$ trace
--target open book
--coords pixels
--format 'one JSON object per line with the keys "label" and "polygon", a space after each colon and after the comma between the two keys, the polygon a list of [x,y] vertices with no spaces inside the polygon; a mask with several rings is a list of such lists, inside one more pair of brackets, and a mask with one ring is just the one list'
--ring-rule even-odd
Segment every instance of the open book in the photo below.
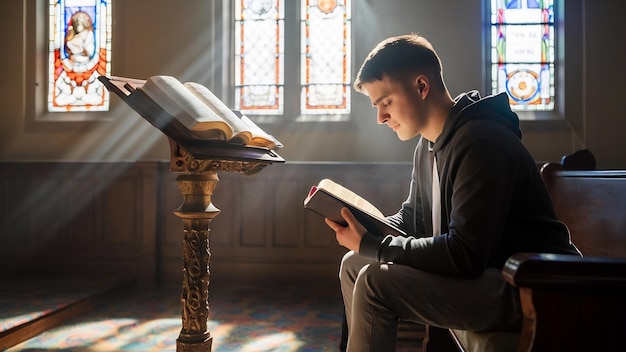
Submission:
{"label": "open book", "polygon": [[282,144],[275,138],[264,131],[245,115],[230,109],[206,87],[198,83],[192,82],[183,83],[171,76],[158,75],[150,77],[137,90],[141,91],[181,124],[184,128],[188,130],[191,137],[201,140],[223,141],[232,144],[238,144],[250,146],[264,147],[270,149],[281,148]]}
{"label": "open book", "polygon": [[382,236],[388,234],[406,236],[406,233],[386,220],[384,216],[376,207],[366,200],[352,191],[341,185],[329,179],[323,179],[315,186],[313,186],[304,201],[304,207],[324,217],[343,225],[347,225],[341,216],[340,211],[341,207],[347,207],[361,224],[373,235]]}

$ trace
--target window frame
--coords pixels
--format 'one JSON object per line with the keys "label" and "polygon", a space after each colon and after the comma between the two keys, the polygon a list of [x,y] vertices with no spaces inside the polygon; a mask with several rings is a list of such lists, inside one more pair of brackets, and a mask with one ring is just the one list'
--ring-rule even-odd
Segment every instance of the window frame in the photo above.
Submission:
{"label": "window frame", "polygon": [[[301,25],[301,1],[285,0],[284,47],[284,103],[282,115],[268,115],[260,114],[248,115],[255,123],[268,124],[302,123],[347,122],[351,121],[353,108],[352,106],[350,113],[336,114],[302,114],[300,110],[301,78],[301,43],[300,39]],[[234,23],[235,5],[233,1],[222,0],[222,29],[223,33],[228,33],[227,40],[224,40],[222,54],[225,69],[222,78],[223,101],[229,106],[234,106],[235,94],[235,71],[234,48],[235,44]],[[354,55],[352,54],[349,61],[350,73],[354,72]],[[350,36],[352,52],[354,52],[354,30],[350,29]],[[354,91],[351,87],[346,91],[350,96],[351,104],[354,104]],[[287,53],[297,53],[297,55],[287,55]]]}
{"label": "window frame", "polygon": [[[554,79],[554,108],[550,111],[531,111],[517,110],[515,111],[521,121],[553,121],[565,119],[565,104],[566,96],[563,82],[565,81],[564,59],[565,47],[565,28],[564,24],[565,20],[565,10],[564,12],[565,1],[561,0],[554,0],[554,33],[555,37]],[[488,95],[493,94],[492,89],[492,41],[491,4],[491,0],[483,0],[483,15],[485,26],[483,35],[485,44],[484,51],[484,57],[485,79],[484,88]]]}
{"label": "window frame", "polygon": [[81,128],[88,124],[94,124],[113,120],[112,110],[113,106],[110,101],[108,110],[92,111],[52,112],[48,110],[49,68],[49,9],[50,5],[48,1],[25,1],[25,19],[26,27],[24,44],[25,48],[25,64],[27,68],[24,72],[24,101],[25,121],[27,129],[38,129],[41,125],[48,129],[72,130]]}

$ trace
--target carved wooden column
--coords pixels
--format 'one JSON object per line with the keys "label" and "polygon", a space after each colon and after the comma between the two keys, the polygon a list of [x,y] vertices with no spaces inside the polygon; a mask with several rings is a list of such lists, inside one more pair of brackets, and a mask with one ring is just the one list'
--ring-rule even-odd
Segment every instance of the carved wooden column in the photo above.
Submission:
{"label": "carved wooden column", "polygon": [[219,180],[217,171],[236,172],[248,175],[253,174],[261,170],[268,163],[241,161],[206,159],[198,159],[170,139],[171,158],[169,171],[183,173],[177,177],[176,181],[184,199],[182,205],[173,212],[183,220],[183,278],[181,296],[182,314],[182,328],[177,341],[176,352],[188,352],[211,351],[212,345],[212,337],[208,329],[207,322],[209,317],[208,292],[208,286],[210,281],[209,264],[210,257],[209,234],[210,221],[219,214],[220,210],[212,204],[211,198]]}
{"label": "carved wooden column", "polygon": [[206,323],[209,315],[208,296],[209,273],[208,266],[210,257],[209,242],[209,224],[212,219],[219,214],[219,210],[211,202],[211,197],[218,182],[217,172],[208,172],[199,174],[179,175],[176,181],[185,201],[174,213],[182,219],[184,227],[183,234],[183,276],[181,297],[182,311],[182,328],[177,341],[177,351],[211,351],[212,339]]}

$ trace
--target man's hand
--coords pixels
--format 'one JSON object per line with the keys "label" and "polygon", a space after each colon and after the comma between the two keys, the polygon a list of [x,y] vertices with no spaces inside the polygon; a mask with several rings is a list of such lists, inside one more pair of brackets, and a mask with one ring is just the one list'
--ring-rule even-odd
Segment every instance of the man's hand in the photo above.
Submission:
{"label": "man's hand", "polygon": [[336,238],[338,243],[348,249],[358,253],[361,240],[363,236],[367,231],[355,218],[348,208],[341,208],[341,215],[348,225],[345,227],[325,217],[325,221],[330,228],[336,233]]}

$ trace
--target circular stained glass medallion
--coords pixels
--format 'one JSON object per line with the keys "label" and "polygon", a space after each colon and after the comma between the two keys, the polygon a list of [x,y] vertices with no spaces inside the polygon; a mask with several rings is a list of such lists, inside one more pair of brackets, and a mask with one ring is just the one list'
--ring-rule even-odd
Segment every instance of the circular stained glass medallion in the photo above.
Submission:
{"label": "circular stained glass medallion", "polygon": [[506,88],[510,97],[518,103],[524,104],[532,101],[538,96],[540,83],[538,74],[535,72],[530,70],[520,69],[521,70],[516,70],[507,75],[507,83]]}

